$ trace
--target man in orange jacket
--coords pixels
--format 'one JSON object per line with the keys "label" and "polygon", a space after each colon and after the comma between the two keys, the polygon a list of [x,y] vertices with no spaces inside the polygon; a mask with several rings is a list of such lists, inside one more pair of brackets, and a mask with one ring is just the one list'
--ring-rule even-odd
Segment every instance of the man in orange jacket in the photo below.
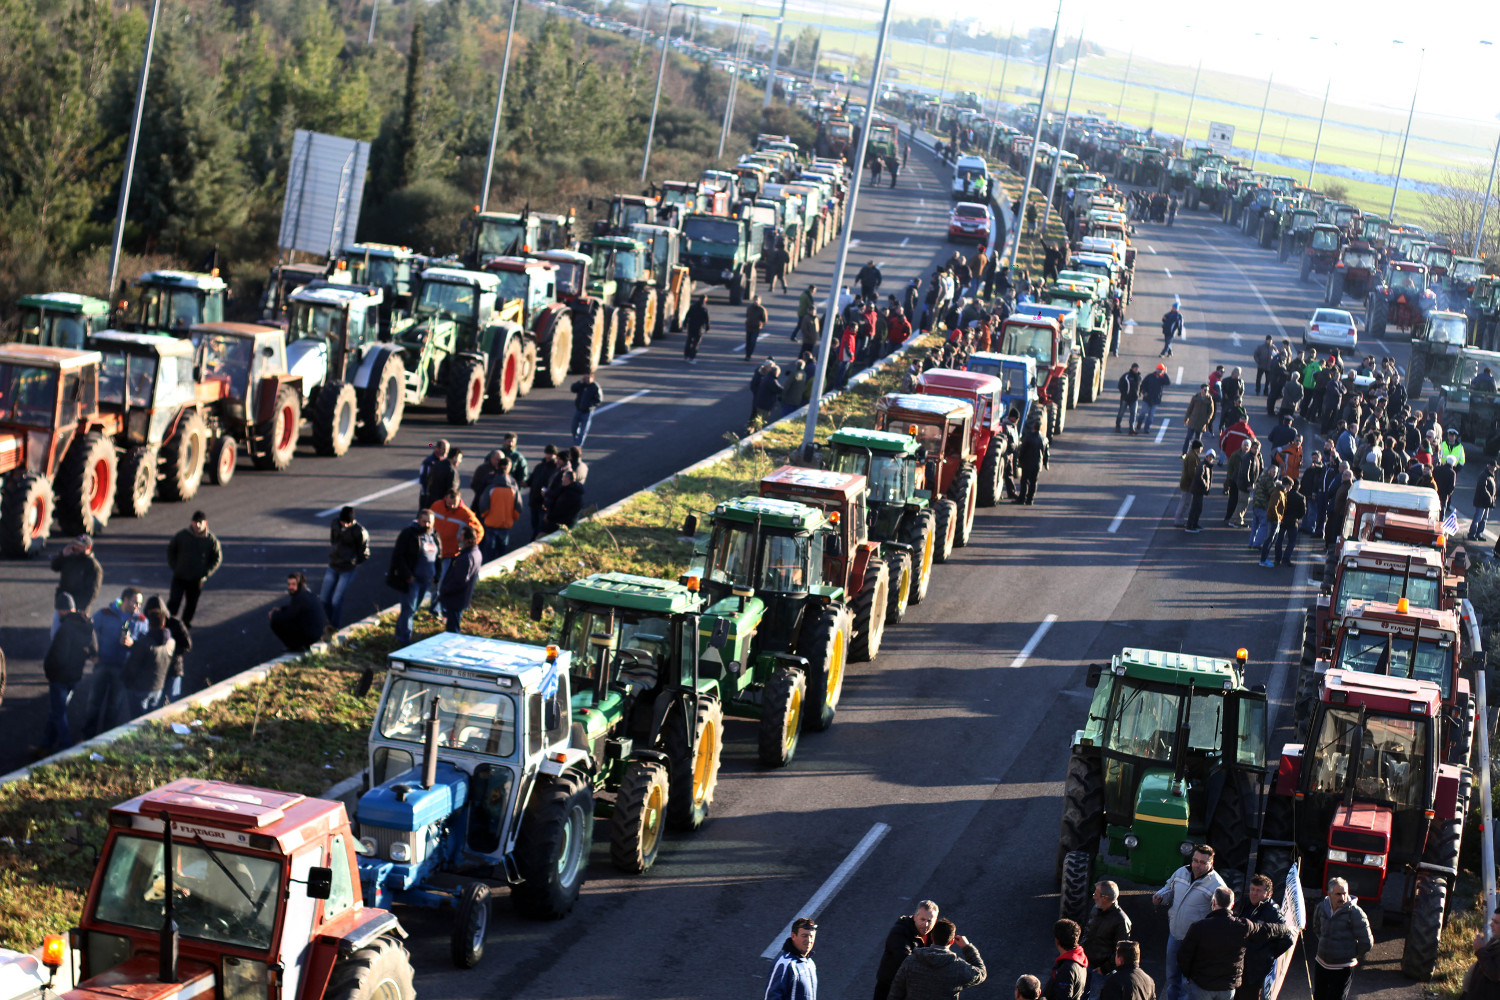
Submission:
{"label": "man in orange jacket", "polygon": [[434,518],[433,531],[438,538],[440,549],[440,563],[439,570],[434,579],[440,581],[450,561],[461,552],[464,527],[472,527],[476,534],[476,543],[482,541],[485,530],[478,515],[464,503],[459,489],[454,485],[445,496],[433,502],[431,509]]}

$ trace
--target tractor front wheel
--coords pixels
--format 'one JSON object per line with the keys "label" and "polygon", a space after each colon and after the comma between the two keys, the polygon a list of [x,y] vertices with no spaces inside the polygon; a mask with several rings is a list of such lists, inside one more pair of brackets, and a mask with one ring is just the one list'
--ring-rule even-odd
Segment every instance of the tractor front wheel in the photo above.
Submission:
{"label": "tractor front wheel", "polygon": [[1301,665],[1310,666],[1316,661],[1317,641],[1316,608],[1309,608],[1304,617],[1301,659]]}
{"label": "tractor front wheel", "polygon": [[954,547],[963,547],[968,545],[971,537],[974,523],[976,502],[974,472],[972,466],[964,465],[950,486],[949,496],[957,507],[957,518],[954,534]]}
{"label": "tractor front wheel", "polygon": [[446,399],[446,415],[448,423],[456,425],[473,425],[478,421],[485,396],[485,382],[483,366],[477,358],[461,357],[452,360]]}
{"label": "tractor front wheel", "polygon": [[[1293,850],[1290,845],[1295,833],[1293,824],[1291,798],[1272,794],[1267,798],[1261,832],[1261,841],[1256,860],[1256,872],[1272,879],[1274,896],[1279,904],[1285,897],[1286,886],[1293,861]],[[1267,840],[1283,842],[1267,846]]]}
{"label": "tractor front wheel", "polygon": [[400,941],[391,936],[382,936],[371,943],[338,960],[332,971],[327,988],[323,991],[323,1000],[415,1000],[414,974],[409,955]]}
{"label": "tractor front wheel", "polygon": [[1475,704],[1471,694],[1461,694],[1455,709],[1455,716],[1448,725],[1450,735],[1448,743],[1447,763],[1465,767],[1471,765],[1477,721]]}
{"label": "tractor front wheel", "polygon": [[[984,459],[979,468],[977,504],[981,506],[992,507],[998,503],[1002,492],[1002,463],[1000,457],[1005,448],[1005,439],[1000,434],[992,437]],[[1086,359],[1086,366],[1095,359]]]}
{"label": "tractor front wheel", "polygon": [[599,363],[601,367],[611,364],[615,358],[619,333],[618,329],[619,319],[618,310],[610,306],[601,306],[602,327]]}
{"label": "tractor front wheel", "polygon": [[825,731],[833,724],[844,681],[850,646],[850,623],[847,611],[841,605],[832,605],[822,609],[815,620],[805,626],[796,652],[806,658],[808,664],[807,703],[807,724],[814,731]]}
{"label": "tractor front wheel", "polygon": [[276,471],[285,471],[290,465],[295,455],[302,415],[301,397],[297,387],[290,385],[282,385],[277,392],[272,416],[260,432],[260,439],[253,459],[257,468]]}
{"label": "tractor front wheel", "polygon": [[[342,457],[352,445],[358,421],[358,402],[356,390],[352,384],[341,381],[329,381],[319,389],[312,417],[312,434],[315,452],[321,456]],[[479,384],[482,402],[483,383],[482,375]]]}
{"label": "tractor front wheel", "polygon": [[1213,814],[1209,819],[1209,841],[1216,849],[1216,867],[1236,894],[1242,891],[1251,855],[1252,832],[1250,828],[1250,818],[1253,813],[1256,791],[1242,773],[1235,772],[1224,785]]}
{"label": "tractor front wheel", "polygon": [[494,370],[490,376],[490,385],[482,407],[485,413],[506,413],[513,409],[519,396],[522,370],[525,363],[524,356],[523,338],[518,333],[506,337]]}
{"label": "tractor front wheel", "polygon": [[862,587],[851,603],[854,636],[850,644],[850,657],[856,661],[871,661],[877,656],[883,637],[890,601],[890,578],[888,568],[884,562],[872,559],[867,565]]}
{"label": "tractor front wheel", "polygon": [[223,436],[210,439],[205,474],[207,481],[212,485],[225,486],[232,480],[236,470],[239,450],[238,445],[234,438],[229,436]]}
{"label": "tractor front wheel", "polygon": [[96,431],[74,441],[58,472],[56,485],[57,503],[57,519],[63,531],[71,535],[95,533],[106,525],[113,510],[115,486],[118,472],[117,452],[111,440],[101,432]]}
{"label": "tractor front wheel", "polygon": [[481,960],[485,947],[491,904],[490,890],[486,884],[473,881],[465,887],[458,900],[456,915],[450,937],[450,951],[453,964],[459,968],[473,968]]}
{"label": "tractor front wheel", "polygon": [[599,366],[604,334],[604,310],[599,302],[593,301],[586,308],[580,307],[574,313],[574,335],[573,352],[570,369],[573,374],[593,374]]}
{"label": "tractor front wheel", "polygon": [[686,709],[672,712],[664,734],[664,749],[671,760],[670,789],[667,813],[669,828],[680,831],[696,831],[705,822],[716,790],[723,746],[723,708],[717,698],[699,694],[697,698],[696,718],[692,720],[695,737],[690,744]]}
{"label": "tractor front wheel", "polygon": [[807,678],[801,669],[781,667],[775,671],[764,689],[758,736],[758,757],[761,764],[770,767],[785,767],[793,759],[799,742],[801,721],[807,693]]}
{"label": "tractor front wheel", "polygon": [[544,387],[560,387],[565,380],[572,359],[574,334],[571,316],[565,309],[559,307],[550,311],[542,320],[537,331],[536,341],[540,355],[540,364],[536,377]]}
{"label": "tractor front wheel", "polygon": [[145,445],[128,448],[119,461],[117,486],[115,499],[117,512],[123,516],[137,518],[146,516],[155,497],[157,478],[158,452],[156,446]]}
{"label": "tractor front wheel", "polygon": [[1426,361],[1425,355],[1414,353],[1409,366],[1409,376],[1407,380],[1409,396],[1412,399],[1420,399],[1424,388]]}
{"label": "tractor front wheel", "polygon": [[1326,288],[1325,305],[1331,308],[1340,306],[1344,292],[1344,273],[1334,269],[1330,273]]}
{"label": "tractor front wheel", "polygon": [[945,498],[935,503],[934,524],[936,546],[935,555],[937,563],[946,563],[951,556],[954,546],[956,527],[960,516],[957,506],[952,500]]}
{"label": "tractor front wheel", "polygon": [[634,346],[645,347],[650,345],[655,334],[658,308],[658,299],[656,289],[642,285],[637,287],[632,299],[635,312],[635,327]]}
{"label": "tractor front wheel", "polygon": [[636,313],[633,309],[623,307],[617,310],[618,318],[618,342],[617,353],[622,354],[630,352],[633,348],[637,320]]}
{"label": "tractor front wheel", "polygon": [[358,392],[358,437],[364,444],[385,445],[391,443],[398,432],[404,417],[405,397],[405,366],[401,354],[390,350],[380,360],[366,387]]}
{"label": "tractor front wheel", "polygon": [[934,513],[930,510],[924,510],[904,522],[900,540],[911,546],[913,562],[913,585],[909,602],[916,605],[926,598],[929,589],[937,542]]}
{"label": "tractor front wheel", "polygon": [[635,760],[630,762],[620,785],[610,823],[610,857],[615,868],[629,874],[642,874],[653,865],[659,852],[668,805],[669,781],[666,766],[654,761]]}
{"label": "tractor front wheel", "polygon": [[911,553],[904,550],[893,550],[886,560],[890,591],[885,620],[887,625],[899,624],[904,617],[911,600],[913,585],[913,570]]}
{"label": "tractor front wheel", "polygon": [[583,775],[571,770],[541,785],[535,791],[523,817],[515,854],[516,866],[524,881],[512,887],[512,903],[522,915],[535,919],[560,919],[573,909],[584,881],[589,849],[593,833],[593,797],[591,788]]}
{"label": "tractor front wheel", "polygon": [[1448,886],[1444,878],[1423,874],[1417,880],[1401,963],[1401,971],[1407,978],[1419,981],[1430,981],[1437,963],[1447,900]]}
{"label": "tractor front wheel", "polygon": [[1079,401],[1086,404],[1095,401],[1098,395],[1100,376],[1101,359],[1093,356],[1087,356],[1082,359],[1081,372],[1081,379],[1079,389]]}
{"label": "tractor front wheel", "polygon": [[1060,823],[1056,878],[1061,882],[1064,875],[1064,862],[1068,852],[1083,851],[1091,854],[1096,851],[1104,822],[1104,783],[1101,761],[1096,758],[1075,754],[1070,757],[1064,792],[1064,807]]}
{"label": "tractor front wheel", "polygon": [[1093,908],[1094,883],[1092,878],[1094,857],[1093,851],[1080,849],[1067,852],[1063,860],[1063,871],[1060,889],[1059,919],[1072,919],[1082,925],[1087,923]]}
{"label": "tractor front wheel", "polygon": [[162,476],[159,488],[163,499],[170,501],[189,501],[195,496],[202,484],[209,434],[207,423],[201,412],[195,409],[183,416],[175,433],[161,448],[161,468]]}
{"label": "tractor front wheel", "polygon": [[30,556],[34,546],[44,544],[53,526],[56,502],[52,483],[45,477],[33,474],[12,474],[6,481],[0,496],[0,553],[11,558],[24,558]]}
{"label": "tractor front wheel", "polygon": [[535,386],[538,369],[538,350],[536,342],[529,337],[523,337],[522,352],[522,362],[520,370],[520,379],[517,389],[518,395],[523,397],[529,394]]}

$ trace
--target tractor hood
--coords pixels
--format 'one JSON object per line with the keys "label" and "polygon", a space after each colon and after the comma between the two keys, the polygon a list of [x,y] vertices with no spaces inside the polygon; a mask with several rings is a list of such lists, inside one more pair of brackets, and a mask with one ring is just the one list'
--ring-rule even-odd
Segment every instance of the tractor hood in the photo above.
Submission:
{"label": "tractor hood", "polygon": [[[740,609],[739,598],[731,596],[714,603],[699,619],[700,657],[705,665],[715,664],[729,673],[739,673],[745,669],[751,644],[766,612],[766,603],[755,596],[746,599],[744,609]],[[727,627],[727,636],[722,648],[712,645],[711,638],[720,619]]]}
{"label": "tractor hood", "polygon": [[213,966],[185,959],[179,961],[177,983],[158,982],[159,962],[156,953],[142,953],[81,983],[63,995],[64,1000],[189,1000],[200,997],[210,1000],[217,995],[216,978]]}
{"label": "tractor hood", "polygon": [[329,348],[325,341],[308,339],[292,341],[286,348],[287,362],[290,374],[301,377],[304,393],[322,384],[325,379],[328,366]]}
{"label": "tractor hood", "polygon": [[1180,828],[1176,839],[1186,838],[1188,833],[1189,804],[1185,790],[1180,783],[1174,790],[1174,782],[1171,774],[1165,771],[1153,771],[1146,774],[1140,783],[1136,804],[1135,818],[1138,825],[1143,823],[1162,827],[1157,832],[1164,836],[1172,835],[1168,827]]}
{"label": "tractor hood", "polygon": [[356,817],[361,827],[371,826],[393,831],[414,832],[444,820],[465,805],[470,777],[449,763],[440,761],[437,766],[436,781],[432,788],[421,788],[421,769],[413,769],[382,785],[371,789],[362,796],[357,806]]}

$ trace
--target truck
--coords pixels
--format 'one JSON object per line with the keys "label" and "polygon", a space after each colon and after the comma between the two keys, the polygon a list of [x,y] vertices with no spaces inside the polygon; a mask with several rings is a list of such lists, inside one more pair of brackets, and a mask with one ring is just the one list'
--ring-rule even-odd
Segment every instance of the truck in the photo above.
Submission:
{"label": "truck", "polygon": [[745,219],[689,213],[682,223],[686,261],[692,280],[698,285],[727,286],[730,306],[740,306],[755,293],[761,248],[752,237],[750,222]]}

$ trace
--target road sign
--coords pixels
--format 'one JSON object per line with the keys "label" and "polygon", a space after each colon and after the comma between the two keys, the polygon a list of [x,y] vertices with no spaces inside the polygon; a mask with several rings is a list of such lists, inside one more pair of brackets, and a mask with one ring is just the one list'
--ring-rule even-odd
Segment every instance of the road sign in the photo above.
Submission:
{"label": "road sign", "polygon": [[1209,126],[1208,139],[1209,146],[1213,153],[1225,156],[1229,156],[1234,136],[1234,126],[1212,121]]}
{"label": "road sign", "polygon": [[342,247],[355,241],[361,210],[363,189],[370,148],[370,143],[298,129],[294,134],[278,247],[287,250],[298,250],[331,257]]}

